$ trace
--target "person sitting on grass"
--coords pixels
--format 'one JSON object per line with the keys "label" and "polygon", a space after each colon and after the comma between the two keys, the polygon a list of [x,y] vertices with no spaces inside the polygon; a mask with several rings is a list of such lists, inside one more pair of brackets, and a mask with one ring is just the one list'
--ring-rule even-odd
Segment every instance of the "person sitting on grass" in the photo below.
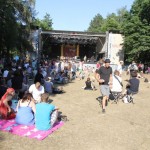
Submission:
{"label": "person sitting on grass", "polygon": [[11,109],[11,101],[13,97],[15,94],[15,90],[12,88],[8,88],[6,92],[2,97],[0,101],[0,118],[3,119],[8,119],[6,120],[11,119],[15,118],[15,113],[13,109]]}
{"label": "person sitting on grass", "polygon": [[140,82],[138,78],[137,77],[137,71],[133,71],[131,74],[131,77],[133,77],[129,80],[127,86],[126,84],[126,89],[123,94],[126,95],[126,94],[129,95],[133,93],[137,93],[139,90],[139,86]]}
{"label": "person sitting on grass", "polygon": [[38,130],[48,130],[53,127],[53,125],[57,122],[58,114],[58,108],[57,108],[53,105],[48,103],[49,98],[49,94],[45,93],[43,95],[42,93],[41,99],[41,103],[36,104],[36,108],[35,121],[35,125]]}
{"label": "person sitting on grass", "polygon": [[90,79],[89,77],[88,77],[85,83],[84,87],[81,87],[86,90],[87,89],[96,90],[95,86],[94,85]]}
{"label": "person sitting on grass", "polygon": [[51,77],[50,77],[46,78],[46,80],[44,82],[44,87],[46,92],[50,94],[54,93],[53,92],[54,85],[52,81],[51,82]]}
{"label": "person sitting on grass", "polygon": [[33,97],[31,93],[26,93],[21,100],[18,101],[16,112],[17,110],[17,112],[15,120],[17,124],[29,125],[33,125],[35,121],[34,120],[34,115],[36,111],[35,109],[35,105]]}
{"label": "person sitting on grass", "polygon": [[31,93],[32,94],[35,101],[35,103],[39,103],[41,100],[41,96],[44,92],[45,89],[44,88],[41,84],[40,82],[35,82],[37,83],[33,84],[29,87],[29,93]]}

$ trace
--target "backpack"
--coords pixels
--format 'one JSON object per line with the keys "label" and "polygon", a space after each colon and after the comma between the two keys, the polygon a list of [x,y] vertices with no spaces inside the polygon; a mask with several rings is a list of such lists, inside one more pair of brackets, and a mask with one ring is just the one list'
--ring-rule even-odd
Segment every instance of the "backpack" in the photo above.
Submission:
{"label": "backpack", "polygon": [[111,92],[109,95],[109,99],[112,100],[116,99],[115,98],[113,94]]}

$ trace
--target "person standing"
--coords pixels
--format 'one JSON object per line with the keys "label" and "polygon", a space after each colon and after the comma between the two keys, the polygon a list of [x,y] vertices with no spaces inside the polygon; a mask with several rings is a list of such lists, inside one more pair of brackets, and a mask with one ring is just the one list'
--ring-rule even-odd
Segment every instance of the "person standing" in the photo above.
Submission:
{"label": "person standing", "polygon": [[105,63],[103,67],[102,65],[98,71],[97,70],[96,78],[100,85],[100,90],[103,97],[102,102],[102,113],[106,113],[105,112],[106,101],[108,100],[110,92],[110,88],[112,88],[112,82],[113,84],[112,80],[113,82],[112,75],[112,68],[110,66],[110,59],[105,59]]}
{"label": "person standing", "polygon": [[124,61],[120,61],[118,66],[117,67],[117,71],[119,71],[119,76],[123,75],[122,74],[123,68],[122,70],[123,62]]}
{"label": "person standing", "polygon": [[132,78],[132,72],[134,71],[138,71],[138,68],[135,62],[136,61],[132,61],[132,65],[131,63],[128,67],[128,71],[130,74],[130,78]]}
{"label": "person standing", "polygon": [[42,70],[38,70],[37,74],[35,76],[34,83],[40,82],[41,83],[42,83],[44,78],[42,74]]}
{"label": "person standing", "polygon": [[84,58],[84,62],[88,61],[87,60],[87,56],[85,54]]}

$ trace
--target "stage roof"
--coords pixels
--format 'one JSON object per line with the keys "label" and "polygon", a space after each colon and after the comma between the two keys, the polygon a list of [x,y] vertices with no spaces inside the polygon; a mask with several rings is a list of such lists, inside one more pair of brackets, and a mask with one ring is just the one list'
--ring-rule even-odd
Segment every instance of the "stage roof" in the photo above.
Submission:
{"label": "stage roof", "polygon": [[87,45],[85,44],[93,45],[97,44],[98,41],[102,39],[105,39],[106,37],[106,33],[97,33],[87,32],[71,31],[52,30],[50,31],[41,31],[41,34],[44,41],[47,40],[51,43],[54,44],[80,44]]}

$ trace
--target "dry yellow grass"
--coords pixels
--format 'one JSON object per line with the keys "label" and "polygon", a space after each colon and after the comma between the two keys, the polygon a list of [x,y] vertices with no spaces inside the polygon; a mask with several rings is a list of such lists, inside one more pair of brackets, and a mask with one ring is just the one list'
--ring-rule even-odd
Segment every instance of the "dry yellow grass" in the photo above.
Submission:
{"label": "dry yellow grass", "polygon": [[[30,139],[25,137],[21,137],[14,135],[8,133],[0,132],[0,150],[64,150],[123,150],[150,150],[150,83],[145,83],[144,79],[140,79],[140,92],[135,97],[135,104],[125,104],[121,102],[117,104],[109,104],[104,115],[101,113],[101,109],[97,100],[96,99],[100,94],[98,84],[96,84],[98,91],[85,91],[80,88],[84,85],[84,80],[80,81],[76,80],[69,84],[64,87],[66,93],[58,95],[52,96],[53,102],[56,106],[60,108],[62,115],[67,115],[69,121],[64,123],[66,124],[42,141],[38,141],[34,139]],[[123,76],[123,80],[130,78],[127,76]],[[150,75],[147,75],[147,76],[150,81]],[[126,83],[124,80],[124,84]]]}

